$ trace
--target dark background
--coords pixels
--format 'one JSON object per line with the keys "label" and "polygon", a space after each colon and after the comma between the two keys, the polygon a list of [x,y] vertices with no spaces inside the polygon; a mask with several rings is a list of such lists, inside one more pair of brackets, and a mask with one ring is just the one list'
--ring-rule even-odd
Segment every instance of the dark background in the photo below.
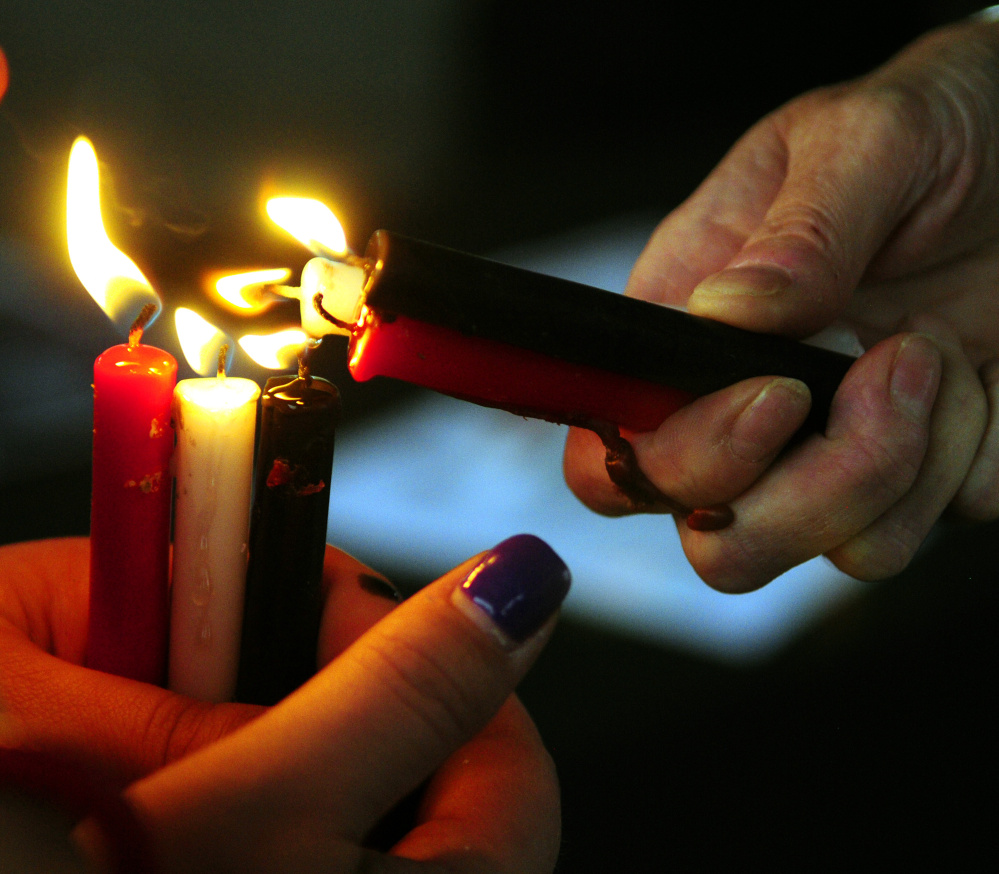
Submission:
{"label": "dark background", "polygon": [[[0,542],[88,531],[89,427],[78,407],[89,403],[89,364],[113,337],[81,296],[68,264],[62,218],[66,154],[77,132],[92,137],[112,185],[104,200],[110,232],[174,304],[201,296],[209,270],[304,263],[301,250],[274,233],[259,209],[266,191],[318,196],[337,210],[356,249],[380,226],[481,254],[622,214],[664,214],[690,191],[748,124],[799,92],[868,71],[926,28],[974,11],[975,4],[953,2],[797,4],[578,2],[254,2],[5,0],[0,8],[0,39],[11,65],[11,84],[0,118]],[[990,717],[996,659],[993,530],[949,526],[906,575],[878,586],[763,666],[720,665],[567,621],[521,690],[558,762],[564,789],[565,831],[562,872],[651,871],[756,861],[813,869],[937,851],[955,863],[981,841],[993,800]],[[353,386],[332,351],[316,365],[339,383],[356,418],[396,399],[400,386]]]}

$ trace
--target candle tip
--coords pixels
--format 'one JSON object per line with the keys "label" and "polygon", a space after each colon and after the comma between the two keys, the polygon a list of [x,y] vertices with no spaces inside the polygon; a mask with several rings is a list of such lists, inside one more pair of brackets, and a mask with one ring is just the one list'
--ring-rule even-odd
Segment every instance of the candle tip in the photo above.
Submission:
{"label": "candle tip", "polygon": [[229,348],[229,344],[225,343],[220,346],[217,363],[217,377],[221,379],[226,376],[226,364]]}
{"label": "candle tip", "polygon": [[128,346],[133,348],[140,343],[142,338],[143,333],[157,311],[157,305],[153,303],[147,303],[142,308],[138,316],[133,323],[129,331]]}

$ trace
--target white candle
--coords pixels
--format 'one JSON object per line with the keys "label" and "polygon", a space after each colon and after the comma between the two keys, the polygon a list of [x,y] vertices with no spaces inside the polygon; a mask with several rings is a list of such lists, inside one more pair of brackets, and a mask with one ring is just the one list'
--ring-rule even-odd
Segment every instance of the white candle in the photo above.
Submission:
{"label": "white candle", "polygon": [[171,690],[207,701],[230,701],[234,693],[238,664],[245,579],[258,386],[251,380],[220,377],[182,380],[174,391],[174,415],[177,437],[175,460],[176,491],[169,668],[169,686]]}

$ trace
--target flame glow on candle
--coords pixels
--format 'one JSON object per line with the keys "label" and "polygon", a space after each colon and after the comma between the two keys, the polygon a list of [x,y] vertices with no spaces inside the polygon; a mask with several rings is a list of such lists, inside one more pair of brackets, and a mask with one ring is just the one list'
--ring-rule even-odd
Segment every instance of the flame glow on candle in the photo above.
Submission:
{"label": "flame glow on candle", "polygon": [[204,376],[215,374],[218,369],[218,361],[222,347],[228,344],[228,339],[224,333],[192,310],[181,307],[175,311],[175,321],[179,342],[186,359],[194,371]]}
{"label": "flame glow on candle", "polygon": [[256,312],[264,308],[268,302],[265,298],[265,286],[283,283],[290,277],[291,271],[286,268],[265,269],[224,276],[218,279],[215,285],[216,291],[226,302],[239,309],[251,312]]}
{"label": "flame glow on candle", "polygon": [[262,367],[276,370],[289,368],[296,363],[299,351],[305,346],[309,339],[303,331],[295,329],[288,329],[268,335],[245,335],[238,340],[239,344],[248,355]]}
{"label": "flame glow on candle", "polygon": [[159,297],[134,262],[114,246],[106,234],[101,213],[98,162],[93,146],[85,137],[78,137],[70,152],[67,191],[67,231],[69,255],[73,267],[82,284],[102,309],[118,326],[128,328],[146,304],[155,303],[157,314],[161,307]]}
{"label": "flame glow on candle", "polygon": [[267,201],[266,210],[271,220],[298,240],[316,255],[335,258],[343,256],[348,252],[345,234],[341,224],[329,207],[317,200],[309,198],[277,197]]}

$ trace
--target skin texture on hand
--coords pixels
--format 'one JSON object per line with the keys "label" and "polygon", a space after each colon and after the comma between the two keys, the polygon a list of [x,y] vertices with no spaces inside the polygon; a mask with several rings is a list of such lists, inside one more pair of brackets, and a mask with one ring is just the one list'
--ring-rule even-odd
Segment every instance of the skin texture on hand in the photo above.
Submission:
{"label": "skin texture on hand", "polygon": [[[848,574],[872,580],[904,568],[939,516],[949,510],[980,521],[999,516],[999,294],[999,156],[999,26],[982,22],[967,22],[927,35],[867,77],[807,94],[776,110],[745,134],[695,192],[660,224],[634,267],[626,293],[754,330],[803,338],[839,319],[857,332],[868,351],[852,369],[837,395],[826,432],[779,452],[802,415],[802,393],[773,387],[758,398],[765,379],[700,399],[652,433],[633,436],[641,469],[662,491],[690,507],[727,501],[735,512],[735,524],[720,532],[694,532],[678,524],[685,551],[698,573],[713,587],[732,592],[752,590],[806,559],[823,553]],[[626,504],[599,472],[593,442],[585,433],[571,432],[564,459],[567,482],[585,504],[603,513],[626,512]]]}
{"label": "skin texture on hand", "polygon": [[[82,764],[124,793],[148,828],[164,871],[436,871],[547,872],[556,864],[560,826],[558,788],[552,764],[531,721],[511,691],[546,642],[553,619],[517,648],[501,645],[456,604],[455,588],[475,562],[469,562],[398,606],[370,570],[343,553],[328,546],[324,571],[325,603],[319,660],[326,665],[310,682],[273,708],[199,702],[156,687],[82,668],[86,632],[88,540],[65,539],[0,547],[0,699],[14,728],[2,742],[58,753]],[[364,837],[393,805],[419,786],[424,787],[415,825],[387,855],[364,847]]]}

